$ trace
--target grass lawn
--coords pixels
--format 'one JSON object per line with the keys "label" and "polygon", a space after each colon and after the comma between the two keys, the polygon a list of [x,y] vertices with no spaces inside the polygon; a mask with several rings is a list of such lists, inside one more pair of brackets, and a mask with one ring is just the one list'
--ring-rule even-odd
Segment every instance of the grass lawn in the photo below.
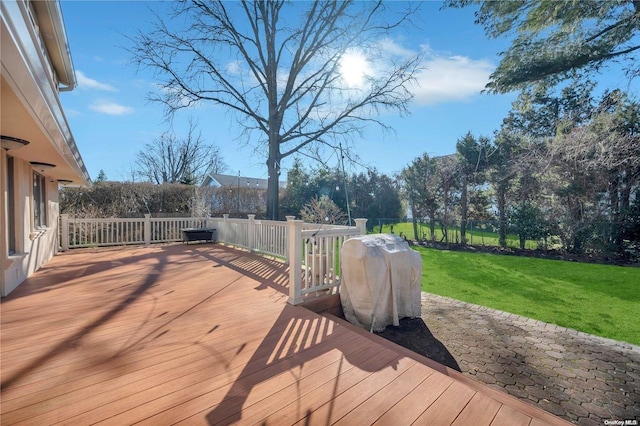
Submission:
{"label": "grass lawn", "polygon": [[640,268],[592,264],[480,253],[449,251],[418,247],[413,247],[421,253],[423,261],[422,290],[427,292],[497,309],[597,335],[640,345]]}
{"label": "grass lawn", "polygon": [[[498,233],[485,229],[474,227],[470,224],[466,231],[467,239],[469,244],[487,246],[499,246],[499,237]],[[415,239],[414,234],[413,225],[410,221],[393,224],[393,232],[397,235],[401,234],[409,239]],[[514,234],[507,234],[506,239],[507,247],[519,248],[519,237]],[[453,227],[448,230],[448,233],[450,242],[460,241],[460,227]],[[428,224],[418,224],[418,233],[425,238],[430,238],[430,229]],[[538,248],[538,243],[528,239],[525,243],[525,249],[534,249]],[[443,238],[443,230],[437,225],[435,231],[436,240],[439,241]],[[382,233],[391,233],[391,225],[385,223],[382,227]],[[379,227],[376,223],[373,232],[381,232]]]}

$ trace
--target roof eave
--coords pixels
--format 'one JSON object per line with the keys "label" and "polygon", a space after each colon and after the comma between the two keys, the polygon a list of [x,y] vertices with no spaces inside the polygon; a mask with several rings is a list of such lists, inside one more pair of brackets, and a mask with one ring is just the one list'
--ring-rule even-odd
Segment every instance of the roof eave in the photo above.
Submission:
{"label": "roof eave", "polygon": [[60,91],[72,91],[77,85],[76,77],[65,28],[59,1],[36,1],[32,3],[35,11],[40,28],[44,35],[43,39],[52,64],[58,77]]}

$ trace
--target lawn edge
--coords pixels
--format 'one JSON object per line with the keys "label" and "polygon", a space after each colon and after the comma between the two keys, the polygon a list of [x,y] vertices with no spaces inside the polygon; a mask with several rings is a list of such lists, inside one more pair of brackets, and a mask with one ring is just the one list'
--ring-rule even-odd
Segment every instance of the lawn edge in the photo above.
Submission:
{"label": "lawn edge", "polygon": [[608,338],[584,332],[574,329],[565,327],[535,319],[484,306],[471,303],[433,293],[422,291],[422,302],[425,302],[425,296],[429,298],[438,298],[450,301],[463,307],[471,307],[483,311],[489,311],[509,319],[520,319],[531,324],[549,329],[561,331],[578,336],[595,340],[601,343],[616,347],[625,350],[640,353],[640,346],[627,342]]}

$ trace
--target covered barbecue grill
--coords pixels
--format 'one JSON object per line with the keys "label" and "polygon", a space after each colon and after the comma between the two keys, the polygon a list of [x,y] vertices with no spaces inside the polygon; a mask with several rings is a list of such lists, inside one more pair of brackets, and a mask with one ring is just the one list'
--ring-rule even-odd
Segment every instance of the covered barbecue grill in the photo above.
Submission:
{"label": "covered barbecue grill", "polygon": [[409,248],[407,242],[393,234],[372,234],[348,239],[343,245],[341,252],[341,281],[340,296],[345,318],[350,322],[372,331],[381,331],[391,324],[398,326],[400,318],[421,316],[421,290],[420,281],[422,273],[422,261],[419,253]]}

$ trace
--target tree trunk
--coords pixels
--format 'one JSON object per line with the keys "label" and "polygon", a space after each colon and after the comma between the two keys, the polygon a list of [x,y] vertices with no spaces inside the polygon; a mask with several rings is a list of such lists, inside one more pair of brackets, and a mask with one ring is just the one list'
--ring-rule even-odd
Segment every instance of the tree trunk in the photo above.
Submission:
{"label": "tree trunk", "polygon": [[431,242],[435,242],[435,219],[436,213],[435,209],[432,208],[431,207],[427,213],[429,217],[429,226],[430,234],[429,238]]}
{"label": "tree trunk", "polygon": [[432,215],[430,219],[430,236],[431,242],[435,242],[435,222],[434,215]]}
{"label": "tree trunk", "polygon": [[499,221],[499,244],[501,248],[506,248],[506,190],[504,185],[499,184],[497,190],[497,198]]}
{"label": "tree trunk", "polygon": [[443,236],[444,240],[447,244],[449,243],[448,234],[448,210],[449,192],[449,188],[444,186],[443,191],[444,210],[443,231]]}
{"label": "tree trunk", "polygon": [[267,202],[267,218],[274,220],[279,220],[279,183],[280,167],[279,136],[277,135],[270,135],[270,142],[269,157],[267,161],[268,177]]}
{"label": "tree trunk", "polygon": [[279,220],[279,186],[280,162],[282,158],[280,152],[280,137],[278,130],[280,126],[280,122],[275,113],[270,117],[269,124],[269,155],[266,163],[268,171],[267,207],[267,218],[273,220]]}
{"label": "tree trunk", "polygon": [[270,161],[267,163],[268,173],[267,206],[267,217],[272,220],[278,220],[279,202],[279,167],[275,166],[274,161]]}
{"label": "tree trunk", "polygon": [[417,225],[417,213],[415,208],[415,204],[412,198],[411,201],[412,221],[413,226],[414,236],[415,241],[418,242],[420,241]]}
{"label": "tree trunk", "polygon": [[620,222],[621,214],[619,194],[619,176],[616,176],[610,184],[608,191],[610,195],[610,210],[612,213],[612,220],[611,218],[612,225],[610,228],[610,234],[607,242],[613,243],[614,246],[620,250],[622,241],[622,228],[619,223]]}
{"label": "tree trunk", "polygon": [[585,240],[582,207],[580,201],[569,196],[568,205],[573,228],[572,243],[572,252],[578,254],[582,254],[584,250],[584,244]]}
{"label": "tree trunk", "polygon": [[630,182],[629,173],[625,173],[622,178],[623,185],[620,192],[619,208],[620,214],[618,217],[616,227],[617,231],[617,249],[620,254],[624,256],[625,252],[625,246],[624,242],[625,238],[625,228],[628,227],[632,183]]}
{"label": "tree trunk", "polygon": [[468,178],[466,174],[464,174],[462,180],[461,203],[461,225],[460,229],[461,235],[461,241],[462,245],[466,245],[467,240],[466,237],[466,233],[468,210],[468,198],[467,194],[468,184]]}

